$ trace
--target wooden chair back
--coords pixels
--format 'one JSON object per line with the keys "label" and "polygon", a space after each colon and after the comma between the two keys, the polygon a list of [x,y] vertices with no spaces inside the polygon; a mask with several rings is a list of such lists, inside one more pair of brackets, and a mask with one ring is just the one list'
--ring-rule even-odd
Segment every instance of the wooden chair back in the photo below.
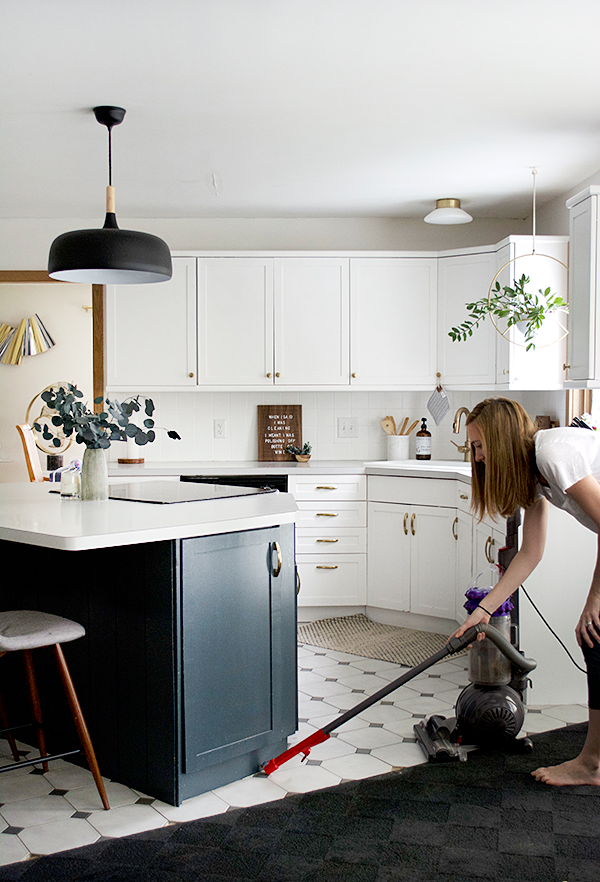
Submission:
{"label": "wooden chair back", "polygon": [[15,426],[22,440],[30,482],[37,482],[50,480],[43,475],[33,431],[32,427],[28,424],[24,424]]}

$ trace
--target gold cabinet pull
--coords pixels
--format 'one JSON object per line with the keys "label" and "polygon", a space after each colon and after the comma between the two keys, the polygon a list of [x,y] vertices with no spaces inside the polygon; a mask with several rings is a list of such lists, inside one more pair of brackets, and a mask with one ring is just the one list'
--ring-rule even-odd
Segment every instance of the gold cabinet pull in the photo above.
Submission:
{"label": "gold cabinet pull", "polygon": [[467,494],[460,494],[460,499],[467,500],[469,498]]}
{"label": "gold cabinet pull", "polygon": [[408,513],[406,512],[404,516],[403,522],[403,526],[404,534],[408,536],[407,521],[408,517]]}
{"label": "gold cabinet pull", "polygon": [[194,376],[194,373],[192,372],[190,372],[188,376],[191,378],[195,377]]}
{"label": "gold cabinet pull", "polygon": [[338,568],[338,565],[316,565],[316,568],[319,569],[330,570],[334,570]]}
{"label": "gold cabinet pull", "polygon": [[337,490],[338,488],[337,486],[321,485],[315,487],[316,490]]}
{"label": "gold cabinet pull", "polygon": [[410,527],[411,531],[411,533],[414,537],[415,534],[415,530],[414,525],[415,525],[416,513],[413,513],[411,517]]}
{"label": "gold cabinet pull", "polygon": [[272,378],[272,373],[270,372],[269,371],[266,375],[267,378]]}
{"label": "gold cabinet pull", "polygon": [[339,513],[316,513],[317,518],[318,517],[337,517]]}
{"label": "gold cabinet pull", "polygon": [[316,539],[317,544],[318,543],[337,543],[339,540],[336,538],[327,538],[323,539]]}
{"label": "gold cabinet pull", "polygon": [[281,377],[281,373],[280,372],[276,372],[275,375],[277,378]]}
{"label": "gold cabinet pull", "polygon": [[357,373],[355,372],[352,373],[352,378],[357,378]]}
{"label": "gold cabinet pull", "polygon": [[495,545],[495,541],[492,536],[488,536],[484,548],[484,554],[486,559],[489,563],[494,564],[495,562],[493,555],[490,554],[490,549]]}
{"label": "gold cabinet pull", "polygon": [[452,525],[452,533],[455,540],[458,540],[459,537],[455,529],[458,524],[458,517],[455,517],[455,518]]}
{"label": "gold cabinet pull", "polygon": [[282,567],[282,558],[281,549],[278,542],[274,541],[273,545],[273,549],[277,555],[277,566],[273,570],[273,576],[278,577],[281,571]]}

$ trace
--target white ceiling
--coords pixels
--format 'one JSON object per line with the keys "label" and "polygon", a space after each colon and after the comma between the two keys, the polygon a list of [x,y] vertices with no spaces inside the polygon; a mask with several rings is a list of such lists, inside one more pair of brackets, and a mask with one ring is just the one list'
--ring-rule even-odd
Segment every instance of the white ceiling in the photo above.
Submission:
{"label": "white ceiling", "polygon": [[0,0],[1,157],[0,216],[9,218],[102,217],[107,176],[107,136],[90,111],[95,104],[117,104],[128,110],[124,123],[113,130],[113,181],[117,190],[117,215],[130,217],[279,217],[385,216],[420,217],[432,209],[436,198],[457,197],[474,217],[524,217],[531,213],[532,167],[537,167],[538,206],[600,170],[600,0],[185,0]]}

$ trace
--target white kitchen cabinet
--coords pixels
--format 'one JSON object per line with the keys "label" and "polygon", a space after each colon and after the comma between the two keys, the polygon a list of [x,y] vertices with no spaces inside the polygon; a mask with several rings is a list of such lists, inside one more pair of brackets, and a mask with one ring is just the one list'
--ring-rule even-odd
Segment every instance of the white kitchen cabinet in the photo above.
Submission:
{"label": "white kitchen cabinet", "polygon": [[463,622],[467,615],[464,608],[465,594],[472,580],[473,519],[471,515],[457,507],[455,520],[453,524],[453,532],[456,543],[456,585],[455,618],[458,622]]}
{"label": "white kitchen cabinet", "polygon": [[496,383],[496,330],[487,318],[467,341],[453,341],[449,336],[449,331],[467,319],[468,315],[466,304],[479,300],[487,295],[490,283],[497,270],[497,257],[495,246],[485,250],[469,250],[465,253],[440,256],[438,263],[438,333],[439,349],[438,366],[444,385],[470,386],[481,385],[491,389]]}
{"label": "white kitchen cabinet", "polygon": [[[560,312],[549,315],[536,336],[534,349],[527,351],[523,334],[515,325],[507,331],[505,321],[496,319],[499,330],[505,332],[505,336],[496,330],[496,389],[501,390],[558,390],[564,387],[567,346],[567,313]],[[551,236],[536,236],[534,253],[532,236],[512,236],[499,245],[497,255],[497,272],[504,267],[498,278],[500,285],[514,287],[514,279],[520,279],[523,274],[530,278],[530,283],[525,289],[535,294],[550,287],[551,291],[567,300],[569,241],[567,237]],[[488,316],[484,323],[492,322]]]}
{"label": "white kitchen cabinet", "polygon": [[296,258],[275,258],[274,263],[275,326],[274,352],[275,385],[349,385],[349,262],[347,258],[325,257],[300,257]]}
{"label": "white kitchen cabinet", "polygon": [[492,523],[487,518],[480,522],[473,520],[473,556],[472,571],[473,577],[482,572],[488,580],[486,584],[495,585],[499,579],[499,572],[497,568],[499,550],[506,545],[506,533],[505,522]]}
{"label": "white kitchen cabinet", "polygon": [[210,257],[198,259],[198,385],[258,385],[271,386],[273,382],[273,263],[271,257]]}
{"label": "white kitchen cabinet", "polygon": [[196,261],[192,258],[175,258],[173,262],[173,276],[169,281],[156,284],[107,286],[106,307],[106,385],[110,387],[125,387],[131,389],[195,386],[197,369],[196,350]]}
{"label": "white kitchen cabinet", "polygon": [[353,387],[431,387],[435,380],[437,355],[436,351],[437,331],[437,257],[370,257],[350,259],[351,323],[351,383]]}
{"label": "white kitchen cabinet", "polygon": [[289,475],[288,491],[293,494],[299,509],[296,531],[296,562],[300,579],[298,606],[303,611],[309,608],[364,607],[366,602],[366,479],[364,475]]}
{"label": "white kitchen cabinet", "polygon": [[598,307],[598,296],[600,292],[600,266],[598,249],[600,230],[599,218],[600,210],[600,186],[592,186],[568,200],[566,204],[569,209],[570,223],[569,296],[569,328],[567,388],[600,388],[600,311]]}
{"label": "white kitchen cabinet", "polygon": [[198,310],[199,384],[213,386],[349,385],[349,291],[347,258],[319,257],[223,257],[198,258]]}
{"label": "white kitchen cabinet", "polygon": [[[368,499],[368,606],[381,609],[403,611],[426,616],[454,620],[456,609],[456,565],[457,553],[455,491],[455,482],[442,480],[369,476]],[[450,505],[420,504],[436,497],[442,502],[449,501]]]}

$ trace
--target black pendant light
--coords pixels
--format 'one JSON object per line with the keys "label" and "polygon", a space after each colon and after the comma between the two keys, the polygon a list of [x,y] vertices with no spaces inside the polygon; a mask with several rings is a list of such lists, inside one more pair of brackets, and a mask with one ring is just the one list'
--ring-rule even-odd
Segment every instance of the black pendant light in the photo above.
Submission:
{"label": "black pendant light", "polygon": [[108,128],[109,183],[107,189],[106,219],[103,228],[73,231],[58,236],[51,245],[47,270],[52,278],[65,281],[99,284],[139,284],[166,281],[172,277],[171,255],[167,244],[157,236],[141,232],[118,229],[115,211],[115,192],[112,183],[112,158],[111,139],[112,127],[121,123],[126,113],[124,108],[109,106],[94,107],[95,120]]}

